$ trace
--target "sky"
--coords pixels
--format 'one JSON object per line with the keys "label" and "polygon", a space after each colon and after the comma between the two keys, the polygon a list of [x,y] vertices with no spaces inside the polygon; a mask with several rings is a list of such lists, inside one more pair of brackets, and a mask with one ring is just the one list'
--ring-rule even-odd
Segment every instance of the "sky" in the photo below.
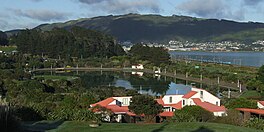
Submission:
{"label": "sky", "polygon": [[4,31],[16,29],[33,28],[41,24],[47,23],[64,22],[70,20],[82,18],[88,18],[98,16],[115,15],[119,15],[131,13],[146,14],[158,14],[166,16],[177,15],[183,15],[204,18],[208,18],[225,19],[244,22],[252,21],[255,22],[264,22],[264,0],[0,0],[0,30]]}

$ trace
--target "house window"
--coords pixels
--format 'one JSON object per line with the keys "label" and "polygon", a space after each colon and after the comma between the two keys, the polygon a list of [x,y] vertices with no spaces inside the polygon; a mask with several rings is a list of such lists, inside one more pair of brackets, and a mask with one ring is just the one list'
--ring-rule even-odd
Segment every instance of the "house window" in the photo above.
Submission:
{"label": "house window", "polygon": [[169,103],[172,103],[172,97],[169,98]]}
{"label": "house window", "polygon": [[203,98],[203,91],[200,91],[200,98]]}
{"label": "house window", "polygon": [[218,101],[216,101],[216,105],[218,106]]}
{"label": "house window", "polygon": [[183,100],[182,105],[185,105],[185,100]]}
{"label": "house window", "polygon": [[122,103],[124,105],[129,105],[129,103],[128,98],[123,98]]}

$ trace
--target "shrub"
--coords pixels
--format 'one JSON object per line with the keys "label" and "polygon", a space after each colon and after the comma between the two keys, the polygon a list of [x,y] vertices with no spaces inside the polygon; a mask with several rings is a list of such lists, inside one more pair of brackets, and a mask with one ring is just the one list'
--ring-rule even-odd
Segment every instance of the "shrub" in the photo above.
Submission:
{"label": "shrub", "polygon": [[264,130],[264,120],[262,119],[256,118],[252,118],[254,119],[251,119],[246,122],[245,121],[245,126],[248,127],[254,128],[257,129]]}
{"label": "shrub", "polygon": [[235,99],[232,99],[225,104],[226,107],[230,109],[241,108],[249,108],[256,109],[257,107],[257,103],[256,101],[243,98],[239,98]]}
{"label": "shrub", "polygon": [[227,124],[235,125],[240,126],[243,124],[243,118],[239,111],[235,110],[228,110],[227,112],[227,116],[219,117],[218,117],[212,122]]}
{"label": "shrub", "polygon": [[19,121],[17,119],[14,115],[14,114],[13,110],[9,107],[5,106],[0,106],[0,130],[6,132],[14,132],[19,131],[20,127]]}
{"label": "shrub", "polygon": [[175,111],[175,113],[173,119],[173,120],[177,122],[206,122],[213,119],[214,118],[213,113],[210,112],[206,110],[199,106],[186,106],[180,110]]}

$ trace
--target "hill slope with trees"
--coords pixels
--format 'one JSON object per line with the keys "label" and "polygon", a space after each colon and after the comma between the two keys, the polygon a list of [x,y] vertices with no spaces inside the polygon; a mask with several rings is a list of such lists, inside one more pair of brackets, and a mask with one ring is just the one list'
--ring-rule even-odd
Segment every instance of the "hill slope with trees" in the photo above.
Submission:
{"label": "hill slope with trees", "polygon": [[[50,30],[56,27],[62,28],[69,29],[74,26],[78,26],[94,30],[101,31],[114,36],[120,41],[143,42],[162,42],[171,40],[190,41],[220,41],[231,40],[242,42],[251,42],[264,39],[263,35],[264,29],[264,23],[246,22],[238,22],[226,20],[209,19],[205,19],[183,16],[178,16],[174,15],[172,16],[150,15],[128,14],[126,15],[112,16],[114,15],[89,18],[85,18],[76,20],[72,20],[64,23],[44,24],[35,28],[45,30]],[[251,36],[254,35],[254,37],[247,38],[247,36]],[[241,36],[245,36],[242,39]],[[259,31],[256,33],[255,31]]]}
{"label": "hill slope with trees", "polygon": [[29,30],[25,30],[19,33],[17,36],[13,37],[11,43],[18,46],[18,51],[24,53],[38,55],[44,54],[54,58],[58,58],[59,56],[67,59],[71,57],[85,58],[92,57],[109,57],[121,55],[125,54],[125,53],[121,46],[117,44],[115,39],[111,36],[95,31],[85,29],[78,27],[74,27],[69,30],[62,29],[56,28],[50,31],[42,31],[37,29]]}

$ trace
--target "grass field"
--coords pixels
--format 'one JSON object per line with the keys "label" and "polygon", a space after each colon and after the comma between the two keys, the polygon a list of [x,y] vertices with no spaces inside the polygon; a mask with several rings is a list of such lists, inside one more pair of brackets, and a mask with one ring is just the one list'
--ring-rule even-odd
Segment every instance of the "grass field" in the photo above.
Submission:
{"label": "grass field", "polygon": [[261,97],[260,93],[254,90],[250,90],[248,91],[247,91],[240,96],[240,97],[249,98],[255,98],[253,99],[261,98]]}
{"label": "grass field", "polygon": [[17,47],[15,46],[0,46],[0,51],[9,52],[11,52],[17,49]]}
{"label": "grass field", "polygon": [[[67,122],[58,123],[58,125],[57,126],[51,123],[47,123],[47,129],[45,129],[45,126],[38,125],[28,129],[28,130],[37,131],[44,131],[48,130],[50,132],[138,132],[142,131],[147,132],[171,132],[175,131],[182,132],[260,132],[260,131],[253,129],[248,128],[229,125],[225,124],[211,123],[175,123],[153,124],[137,124],[115,123],[105,123],[100,126],[97,128],[93,128],[89,127],[89,123],[87,122],[81,122],[65,121]],[[46,124],[44,123],[42,122],[41,125]]]}
{"label": "grass field", "polygon": [[71,76],[60,76],[56,75],[58,76],[54,75],[37,75],[35,76],[34,77],[34,78],[38,78],[43,77],[44,79],[59,80],[73,80],[79,77]]}

